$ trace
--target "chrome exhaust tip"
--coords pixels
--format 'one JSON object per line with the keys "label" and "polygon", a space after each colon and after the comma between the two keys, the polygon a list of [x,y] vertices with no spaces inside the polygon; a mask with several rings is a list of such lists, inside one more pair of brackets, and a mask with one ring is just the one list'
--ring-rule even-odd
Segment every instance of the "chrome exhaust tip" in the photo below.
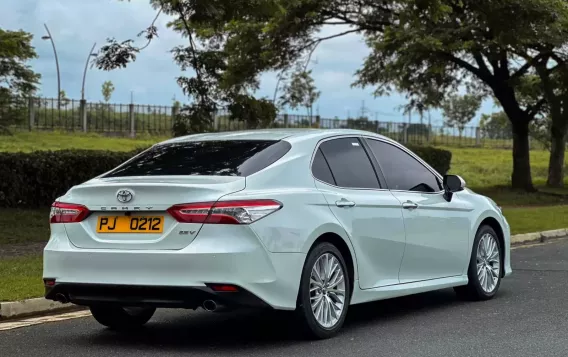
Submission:
{"label": "chrome exhaust tip", "polygon": [[63,304],[65,304],[69,302],[69,300],[66,295],[65,295],[61,293],[57,293],[55,296],[55,300]]}
{"label": "chrome exhaust tip", "polygon": [[205,300],[202,305],[205,310],[209,312],[213,312],[217,310],[218,306],[216,302],[212,300]]}

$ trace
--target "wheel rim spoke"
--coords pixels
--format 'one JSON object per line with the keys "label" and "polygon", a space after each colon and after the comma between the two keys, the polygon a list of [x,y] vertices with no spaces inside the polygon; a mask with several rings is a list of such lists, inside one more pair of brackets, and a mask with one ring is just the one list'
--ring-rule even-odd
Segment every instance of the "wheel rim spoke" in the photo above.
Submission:
{"label": "wheel rim spoke", "polygon": [[482,289],[487,293],[491,293],[496,289],[500,276],[500,255],[498,242],[494,236],[489,233],[485,233],[480,239],[478,245],[476,255],[476,264],[478,281]]}
{"label": "wheel rim spoke", "polygon": [[309,288],[310,300],[313,314],[317,322],[324,328],[333,328],[338,322],[342,315],[345,305],[345,274],[342,266],[337,257],[330,253],[323,253],[316,261],[312,268]]}

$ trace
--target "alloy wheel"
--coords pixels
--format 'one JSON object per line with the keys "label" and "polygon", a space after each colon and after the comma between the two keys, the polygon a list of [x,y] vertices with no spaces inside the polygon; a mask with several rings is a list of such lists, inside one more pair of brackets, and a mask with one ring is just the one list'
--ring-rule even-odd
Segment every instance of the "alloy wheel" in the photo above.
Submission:
{"label": "alloy wheel", "polygon": [[495,289],[498,283],[500,275],[500,257],[499,246],[493,234],[485,233],[479,241],[476,258],[478,279],[482,289],[486,293],[492,293]]}
{"label": "alloy wheel", "polygon": [[323,253],[316,261],[312,269],[310,279],[310,301],[313,314],[317,322],[323,327],[329,329],[334,327],[338,322],[342,315],[345,305],[345,272],[339,260],[332,253]]}

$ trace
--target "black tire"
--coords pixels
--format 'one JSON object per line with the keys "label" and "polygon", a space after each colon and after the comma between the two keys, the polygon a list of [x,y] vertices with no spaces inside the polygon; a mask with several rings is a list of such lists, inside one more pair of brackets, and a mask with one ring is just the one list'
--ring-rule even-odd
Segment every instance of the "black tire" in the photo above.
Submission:
{"label": "black tire", "polygon": [[[499,289],[502,277],[503,261],[503,253],[500,241],[497,234],[491,226],[484,225],[479,228],[472,246],[472,250],[468,272],[468,285],[456,287],[454,289],[459,298],[466,300],[475,301],[480,301],[492,299],[496,294]],[[487,234],[490,234],[494,239],[499,252],[499,272],[496,285],[492,291],[488,292],[483,289],[477,273],[477,251],[482,237]]]}
{"label": "black tire", "polygon": [[[305,336],[314,339],[324,339],[332,337],[340,330],[343,325],[349,305],[351,293],[351,289],[349,273],[343,257],[339,250],[332,244],[325,242],[319,244],[312,248],[307,257],[303,269],[298,298],[298,306],[297,313],[304,330]],[[317,320],[312,311],[310,287],[310,280],[312,269],[317,260],[327,253],[332,255],[339,261],[344,277],[344,285],[345,292],[343,309],[335,325],[329,328],[322,326]]]}
{"label": "black tire", "polygon": [[131,309],[118,306],[104,305],[97,305],[89,307],[91,312],[96,321],[105,326],[117,330],[121,330],[139,328],[148,322],[154,314],[156,310],[155,308],[133,308]]}

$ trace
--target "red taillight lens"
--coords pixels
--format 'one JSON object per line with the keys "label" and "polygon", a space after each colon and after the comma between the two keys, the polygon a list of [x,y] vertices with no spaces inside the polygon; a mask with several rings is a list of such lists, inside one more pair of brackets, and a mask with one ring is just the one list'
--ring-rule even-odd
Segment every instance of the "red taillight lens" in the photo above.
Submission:
{"label": "red taillight lens", "polygon": [[282,205],[280,202],[272,200],[242,200],[240,201],[232,201],[185,204],[172,206],[168,211],[178,222],[187,223],[229,224],[250,224],[280,209]]}
{"label": "red taillight lens", "polygon": [[84,206],[75,204],[56,202],[51,206],[50,219],[50,223],[74,223],[83,221],[90,213],[88,209]]}
{"label": "red taillight lens", "polygon": [[212,284],[207,284],[213,291],[218,292],[238,292],[238,288],[236,286],[232,285],[228,285]]}

